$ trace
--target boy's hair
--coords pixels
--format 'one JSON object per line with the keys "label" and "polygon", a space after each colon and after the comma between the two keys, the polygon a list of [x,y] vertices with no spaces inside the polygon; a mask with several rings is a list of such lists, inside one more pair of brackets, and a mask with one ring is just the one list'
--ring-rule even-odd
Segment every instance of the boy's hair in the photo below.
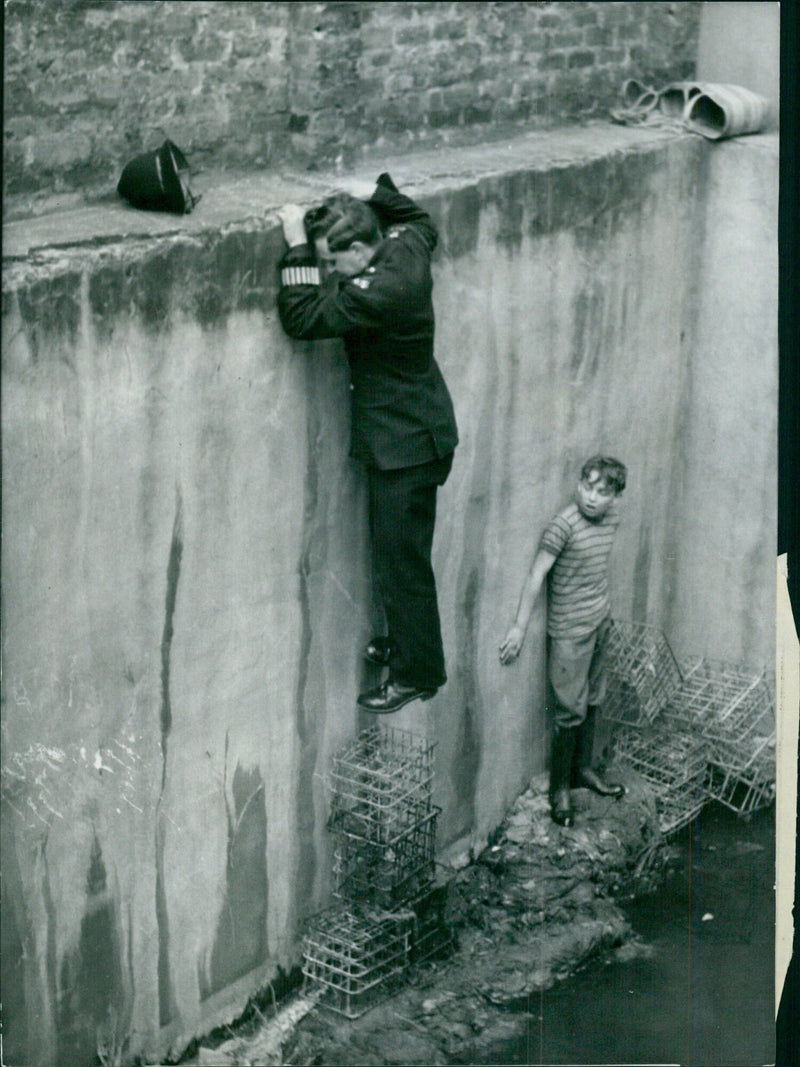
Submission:
{"label": "boy's hair", "polygon": [[308,241],[312,244],[319,238],[326,237],[329,249],[334,252],[348,249],[356,240],[372,246],[381,239],[382,235],[377,215],[369,205],[346,193],[336,193],[324,199],[321,204],[309,210],[304,217],[304,225]]}
{"label": "boy's hair", "polygon": [[598,454],[592,457],[585,462],[581,470],[581,480],[586,479],[594,470],[616,494],[622,493],[625,489],[627,474],[627,470],[624,464],[615,458]]}

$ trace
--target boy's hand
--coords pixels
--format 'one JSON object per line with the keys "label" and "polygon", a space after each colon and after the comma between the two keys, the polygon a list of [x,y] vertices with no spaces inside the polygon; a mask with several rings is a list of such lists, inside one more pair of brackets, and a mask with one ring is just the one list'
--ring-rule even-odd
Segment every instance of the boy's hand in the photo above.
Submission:
{"label": "boy's hand", "polygon": [[277,213],[283,229],[284,238],[290,247],[305,244],[307,240],[303,223],[305,209],[295,204],[285,204]]}
{"label": "boy's hand", "polygon": [[500,646],[500,660],[503,665],[509,664],[518,656],[524,641],[524,631],[519,625],[512,625]]}

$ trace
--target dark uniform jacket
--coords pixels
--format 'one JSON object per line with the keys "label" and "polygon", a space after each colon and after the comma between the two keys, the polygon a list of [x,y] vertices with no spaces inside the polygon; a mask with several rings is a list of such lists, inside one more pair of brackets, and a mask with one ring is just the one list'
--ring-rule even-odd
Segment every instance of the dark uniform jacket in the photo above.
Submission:
{"label": "dark uniform jacket", "polygon": [[278,311],[283,328],[290,337],[306,340],[343,337],[351,372],[352,408],[351,455],[384,470],[412,466],[451,455],[459,438],[450,394],[433,355],[434,327],[430,257],[439,236],[428,214],[396,189],[387,173],[381,175],[369,203],[379,217],[385,235],[366,269],[351,279],[333,271],[320,285],[312,248],[308,244],[292,247],[282,259]]}

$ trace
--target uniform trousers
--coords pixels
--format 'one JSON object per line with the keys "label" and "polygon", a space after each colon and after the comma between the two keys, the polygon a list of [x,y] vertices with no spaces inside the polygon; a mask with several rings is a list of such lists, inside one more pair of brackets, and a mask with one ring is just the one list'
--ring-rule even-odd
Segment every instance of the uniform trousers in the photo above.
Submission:
{"label": "uniform trousers", "polygon": [[562,728],[568,729],[580,726],[586,719],[588,706],[598,706],[604,701],[606,690],[606,678],[604,666],[604,652],[609,622],[607,618],[596,629],[581,637],[548,637],[547,669],[549,686],[549,703],[553,713],[553,723]]}
{"label": "uniform trousers", "polygon": [[437,593],[431,558],[436,512],[437,489],[447,480],[453,461],[452,453],[446,457],[414,466],[390,470],[368,467],[369,515],[374,577],[384,608],[391,651],[389,665],[391,677],[399,683],[426,689],[438,689],[446,680]]}

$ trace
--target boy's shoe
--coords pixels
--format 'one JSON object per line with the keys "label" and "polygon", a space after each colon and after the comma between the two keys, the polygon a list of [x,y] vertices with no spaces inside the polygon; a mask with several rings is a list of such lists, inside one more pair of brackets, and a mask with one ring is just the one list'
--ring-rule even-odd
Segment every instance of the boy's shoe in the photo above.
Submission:
{"label": "boy's shoe", "polygon": [[364,658],[370,662],[380,666],[388,666],[392,651],[392,645],[388,636],[376,636],[366,645],[363,652]]}
{"label": "boy's shoe", "polygon": [[570,827],[574,825],[574,814],[571,803],[571,794],[568,788],[564,787],[556,790],[552,796],[551,805],[551,816],[554,822],[561,826]]}
{"label": "boy's shoe", "polygon": [[359,706],[371,713],[384,714],[395,712],[408,703],[416,699],[429,700],[436,694],[437,689],[425,689],[414,686],[406,686],[390,678],[381,684],[359,695],[357,702]]}
{"label": "boy's shoe", "polygon": [[598,710],[595,705],[589,705],[584,721],[581,725],[575,728],[575,745],[573,765],[573,776],[574,784],[582,784],[602,796],[611,796],[619,800],[626,792],[624,785],[606,782],[592,766],[595,724]]}
{"label": "boy's shoe", "polygon": [[558,825],[569,827],[574,824],[574,816],[569,785],[576,739],[576,730],[572,728],[564,728],[554,724],[552,736],[549,797],[551,806],[551,816]]}
{"label": "boy's shoe", "polygon": [[599,773],[588,767],[578,769],[578,774],[579,780],[590,789],[602,796],[611,796],[618,800],[627,793],[624,784],[606,782]]}

